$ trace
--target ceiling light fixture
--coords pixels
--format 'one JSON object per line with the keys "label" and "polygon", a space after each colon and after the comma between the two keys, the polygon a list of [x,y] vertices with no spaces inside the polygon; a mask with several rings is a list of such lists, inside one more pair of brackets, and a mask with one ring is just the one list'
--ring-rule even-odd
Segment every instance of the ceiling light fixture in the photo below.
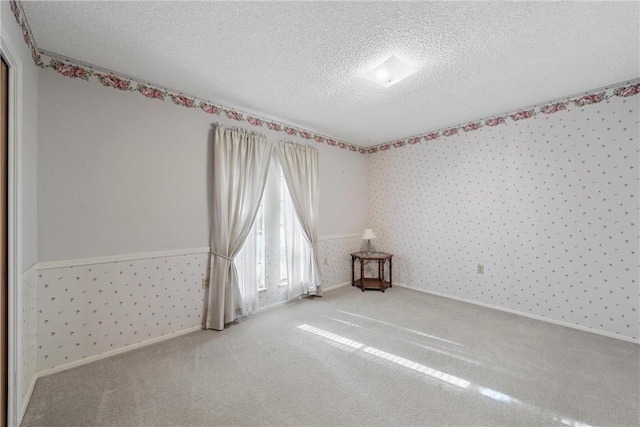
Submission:
{"label": "ceiling light fixture", "polygon": [[379,65],[368,72],[362,75],[362,77],[375,83],[379,84],[384,87],[389,87],[397,83],[407,77],[413,74],[418,70],[405,63],[393,55]]}

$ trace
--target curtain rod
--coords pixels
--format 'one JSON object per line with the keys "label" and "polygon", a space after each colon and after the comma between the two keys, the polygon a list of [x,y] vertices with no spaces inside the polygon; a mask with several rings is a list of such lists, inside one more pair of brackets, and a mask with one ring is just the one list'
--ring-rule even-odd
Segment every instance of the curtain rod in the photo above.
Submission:
{"label": "curtain rod", "polygon": [[307,148],[313,150],[318,151],[318,149],[317,147],[306,144],[296,142],[289,140],[285,140],[283,139],[279,141],[279,143],[292,144],[290,145],[299,146],[305,148]]}
{"label": "curtain rod", "polygon": [[220,128],[224,130],[228,129],[237,131],[245,133],[251,135],[262,137],[266,139],[266,135],[260,132],[254,130],[246,129],[241,127],[235,126],[229,128],[222,124],[218,122],[216,122],[212,124],[212,126]]}

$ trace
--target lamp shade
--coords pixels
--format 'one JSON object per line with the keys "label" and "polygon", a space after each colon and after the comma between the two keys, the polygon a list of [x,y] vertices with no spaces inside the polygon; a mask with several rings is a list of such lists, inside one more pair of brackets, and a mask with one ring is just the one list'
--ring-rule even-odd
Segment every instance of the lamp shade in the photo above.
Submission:
{"label": "lamp shade", "polygon": [[365,230],[362,236],[362,239],[375,239],[376,237],[376,236],[372,230],[373,229],[365,229]]}

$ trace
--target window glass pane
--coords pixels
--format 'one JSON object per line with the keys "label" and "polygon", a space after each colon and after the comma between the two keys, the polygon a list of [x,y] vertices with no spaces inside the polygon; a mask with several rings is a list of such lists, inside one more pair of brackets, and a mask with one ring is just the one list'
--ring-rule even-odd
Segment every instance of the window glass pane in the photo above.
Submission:
{"label": "window glass pane", "polygon": [[265,258],[265,241],[264,230],[265,226],[264,203],[264,196],[263,199],[258,210],[254,227],[256,227],[256,260],[255,258],[256,266],[256,281],[258,289],[266,289],[265,272],[266,265]]}

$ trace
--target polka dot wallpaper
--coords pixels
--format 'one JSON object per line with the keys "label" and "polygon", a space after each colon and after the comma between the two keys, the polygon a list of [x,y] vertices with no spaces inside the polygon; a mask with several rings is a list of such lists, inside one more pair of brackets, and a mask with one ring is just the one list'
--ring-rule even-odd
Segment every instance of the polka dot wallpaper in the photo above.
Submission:
{"label": "polka dot wallpaper", "polygon": [[357,237],[331,239],[324,239],[319,241],[319,255],[321,266],[322,279],[325,289],[350,282],[351,278],[351,259],[350,254],[361,250],[362,240],[359,236]]}
{"label": "polka dot wallpaper", "polygon": [[[405,285],[531,314],[637,340],[639,335],[638,230],[639,204],[638,168],[640,96],[609,96],[605,101],[518,120],[511,120],[438,139],[371,154],[369,168],[369,223],[386,249],[394,254],[394,280]],[[478,263],[484,265],[484,274],[477,274]]]}
{"label": "polka dot wallpaper", "polygon": [[21,350],[21,364],[18,381],[18,396],[20,400],[17,407],[21,409],[28,396],[29,389],[36,376],[37,350],[37,286],[37,269],[31,268],[23,275],[22,296],[22,317]]}
{"label": "polka dot wallpaper", "polygon": [[[36,371],[46,370],[201,325],[204,305],[204,293],[200,280],[207,274],[208,254],[204,253],[46,269],[42,269],[32,275],[23,287],[24,310],[23,315],[23,369],[24,397]],[[358,249],[361,239],[333,239],[320,242],[320,250],[329,262],[321,266],[325,287],[348,282],[350,275],[348,268],[349,253]],[[260,308],[286,300],[287,288],[276,284],[260,294]],[[271,253],[267,260],[267,278],[270,284],[279,276],[278,257]]]}
{"label": "polka dot wallpaper", "polygon": [[202,324],[204,293],[201,282],[207,271],[208,253],[114,262],[40,270],[38,274],[37,351],[37,370],[41,371],[197,326]]}

